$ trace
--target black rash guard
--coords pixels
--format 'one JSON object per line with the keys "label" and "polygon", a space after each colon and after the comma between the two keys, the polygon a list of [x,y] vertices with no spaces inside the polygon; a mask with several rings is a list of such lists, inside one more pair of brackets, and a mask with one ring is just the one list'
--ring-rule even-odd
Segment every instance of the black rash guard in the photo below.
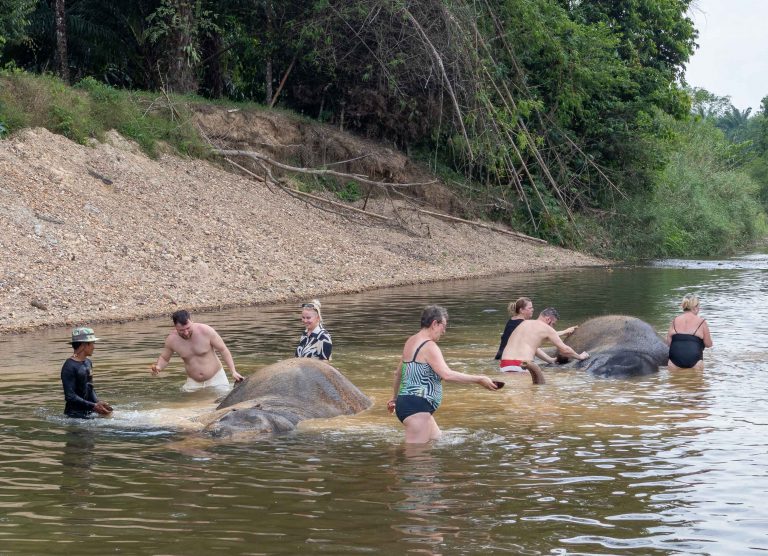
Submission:
{"label": "black rash guard", "polygon": [[61,369],[61,379],[66,403],[64,412],[68,417],[85,418],[90,417],[94,406],[99,401],[93,388],[92,375],[92,363],[90,359],[81,362],[68,358]]}

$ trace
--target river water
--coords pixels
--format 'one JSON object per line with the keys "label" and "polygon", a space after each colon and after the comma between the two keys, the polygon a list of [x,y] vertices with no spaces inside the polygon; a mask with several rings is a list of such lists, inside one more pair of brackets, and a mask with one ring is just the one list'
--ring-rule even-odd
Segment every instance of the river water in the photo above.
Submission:
{"label": "river water", "polygon": [[[177,358],[163,377],[151,378],[147,372],[171,326],[167,320],[156,320],[96,327],[101,340],[93,357],[96,391],[115,407],[114,417],[82,422],[63,418],[59,369],[70,352],[65,329],[4,338],[0,366],[0,554],[365,554],[369,553],[472,554],[744,554],[768,552],[768,347],[768,323],[760,312],[768,300],[768,254],[756,253],[721,261],[665,261],[641,267],[563,271],[408,287],[324,299],[324,317],[334,340],[334,364],[375,401],[372,409],[360,415],[306,423],[297,433],[254,441],[212,440],[196,430],[193,417],[214,407],[214,393],[180,393],[183,374]],[[668,372],[632,380],[595,379],[572,370],[549,371],[547,385],[532,385],[529,377],[506,377],[507,387],[493,394],[476,386],[446,385],[444,402],[436,416],[445,436],[432,447],[405,447],[400,423],[385,410],[403,339],[417,330],[420,311],[427,303],[443,303],[451,313],[448,332],[439,345],[454,370],[495,374],[494,352],[506,319],[505,303],[523,294],[532,297],[538,310],[552,304],[560,310],[562,328],[600,314],[623,313],[640,317],[664,333],[684,293],[698,292],[716,346],[705,353],[705,371]],[[289,304],[198,315],[198,320],[213,325],[227,342],[243,375],[290,355],[301,332],[297,305]]]}

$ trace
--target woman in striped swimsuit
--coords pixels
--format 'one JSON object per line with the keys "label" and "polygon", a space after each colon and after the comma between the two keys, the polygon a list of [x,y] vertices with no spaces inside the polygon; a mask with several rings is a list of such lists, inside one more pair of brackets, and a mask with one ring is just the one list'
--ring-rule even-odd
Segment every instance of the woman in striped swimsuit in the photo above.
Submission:
{"label": "woman in striped swimsuit", "polygon": [[490,378],[480,375],[472,375],[454,371],[449,368],[442,355],[437,343],[446,331],[448,315],[443,307],[433,305],[425,308],[421,317],[421,330],[406,341],[400,363],[394,377],[394,396],[387,405],[389,411],[394,412],[406,428],[406,443],[424,443],[439,438],[441,432],[432,415],[442,402],[442,380],[464,383],[477,383],[490,390],[496,390],[497,386]]}

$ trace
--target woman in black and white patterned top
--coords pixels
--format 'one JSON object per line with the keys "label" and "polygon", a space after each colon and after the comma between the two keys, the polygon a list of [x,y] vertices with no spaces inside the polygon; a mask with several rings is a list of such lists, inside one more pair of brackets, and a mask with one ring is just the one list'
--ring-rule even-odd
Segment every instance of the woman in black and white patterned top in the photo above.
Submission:
{"label": "woman in black and white patterned top", "polygon": [[301,319],[305,329],[295,353],[295,357],[305,357],[326,360],[331,360],[332,344],[331,336],[322,324],[321,303],[316,299],[309,303],[303,303],[301,306],[302,310]]}

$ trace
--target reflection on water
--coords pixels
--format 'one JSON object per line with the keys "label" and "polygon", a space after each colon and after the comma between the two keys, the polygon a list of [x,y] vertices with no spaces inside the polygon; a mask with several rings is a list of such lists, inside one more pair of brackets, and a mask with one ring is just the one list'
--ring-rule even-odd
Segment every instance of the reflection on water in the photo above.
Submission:
{"label": "reflection on water", "polygon": [[[177,359],[160,378],[149,377],[148,367],[160,351],[171,322],[160,320],[97,327],[101,339],[93,358],[96,391],[116,408],[113,417],[78,422],[63,417],[59,369],[70,352],[65,329],[4,338],[0,388],[0,553],[27,554],[78,552],[201,554],[411,552],[430,554],[741,554],[768,550],[766,435],[768,379],[765,342],[768,325],[756,309],[766,303],[766,254],[749,254],[727,261],[667,261],[646,267],[578,270],[419,286],[323,299],[324,315],[334,338],[334,364],[375,401],[372,409],[358,416],[304,422],[293,435],[230,443],[202,436],[194,418],[216,406],[215,393],[182,394],[183,371]],[[452,325],[440,345],[453,368],[473,373],[495,373],[494,355],[509,301],[523,294],[532,297],[537,308],[557,306],[564,327],[604,313],[632,313],[664,332],[684,293],[697,291],[716,345],[705,353],[705,371],[669,373],[625,381],[599,380],[567,370],[551,371],[546,385],[532,385],[529,377],[505,377],[508,386],[496,393],[449,383],[443,405],[436,416],[445,436],[431,447],[404,447],[401,424],[384,409],[403,339],[416,330],[423,305],[438,302],[448,307]],[[235,356],[239,370],[245,374],[291,354],[301,332],[298,307],[292,304],[199,315],[199,320],[217,327]]]}

